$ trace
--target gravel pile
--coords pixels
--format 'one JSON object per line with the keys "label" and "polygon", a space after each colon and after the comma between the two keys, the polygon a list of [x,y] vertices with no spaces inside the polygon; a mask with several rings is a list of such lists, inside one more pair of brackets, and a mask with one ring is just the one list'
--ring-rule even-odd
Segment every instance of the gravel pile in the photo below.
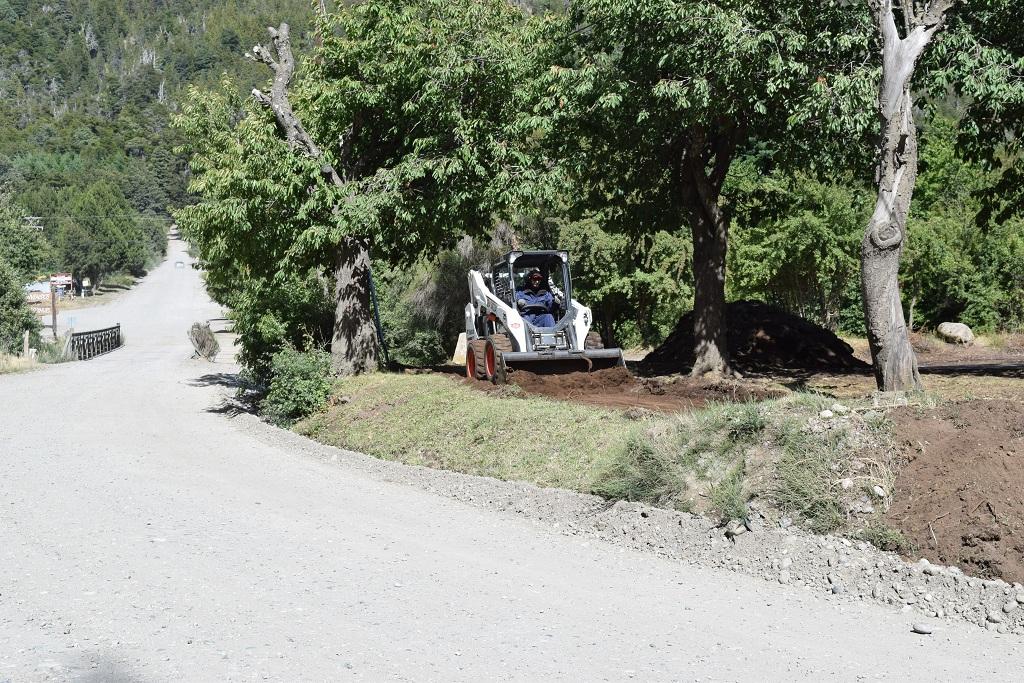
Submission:
{"label": "gravel pile", "polygon": [[253,416],[244,414],[235,420],[239,427],[279,446],[335,462],[344,459],[348,465],[388,481],[414,486],[481,508],[512,513],[564,534],[589,536],[624,547],[691,564],[715,567],[755,576],[770,581],[827,594],[829,600],[871,600],[909,613],[916,633],[940,631],[943,620],[964,620],[999,633],[1024,634],[1024,585],[967,577],[958,568],[933,565],[925,559],[910,565],[894,553],[881,551],[867,543],[830,536],[817,536],[792,527],[772,526],[755,511],[749,526],[734,524],[722,528],[706,517],[627,502],[611,503],[595,496],[388,462],[312,442],[295,434],[268,426]]}

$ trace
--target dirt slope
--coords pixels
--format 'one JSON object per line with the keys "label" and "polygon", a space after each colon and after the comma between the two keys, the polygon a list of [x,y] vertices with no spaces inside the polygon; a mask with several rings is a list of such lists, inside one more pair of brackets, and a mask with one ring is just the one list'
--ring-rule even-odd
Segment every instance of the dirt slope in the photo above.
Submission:
{"label": "dirt slope", "polygon": [[911,408],[898,409],[893,415],[897,433],[909,461],[898,477],[888,518],[918,549],[917,554],[935,562],[959,566],[968,574],[1024,582],[1024,404],[1006,400],[971,400],[923,411]]}

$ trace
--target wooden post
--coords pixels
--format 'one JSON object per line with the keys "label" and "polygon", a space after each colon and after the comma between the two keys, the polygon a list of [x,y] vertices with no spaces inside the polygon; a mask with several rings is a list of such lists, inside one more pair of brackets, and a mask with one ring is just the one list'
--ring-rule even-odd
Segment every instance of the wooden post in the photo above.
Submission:
{"label": "wooden post", "polygon": [[52,331],[55,342],[57,338],[57,319],[56,296],[56,289],[53,283],[51,281],[51,307]]}
{"label": "wooden post", "polygon": [[29,357],[30,339],[30,334],[29,330],[25,330],[23,336],[23,357]]}

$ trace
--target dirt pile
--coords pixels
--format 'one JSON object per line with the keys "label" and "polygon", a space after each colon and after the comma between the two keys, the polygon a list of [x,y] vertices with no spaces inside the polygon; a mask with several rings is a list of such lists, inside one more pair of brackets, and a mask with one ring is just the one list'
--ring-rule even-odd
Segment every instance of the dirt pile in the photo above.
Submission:
{"label": "dirt pile", "polygon": [[672,382],[635,377],[625,368],[618,367],[586,373],[540,374],[519,368],[509,375],[509,382],[518,386],[524,393],[612,408],[642,408],[662,412],[673,412],[700,408],[712,401],[739,401],[760,400],[778,396],[779,392],[755,384],[735,382],[707,382],[685,378]]}
{"label": "dirt pile", "polygon": [[[728,345],[731,362],[736,369],[745,373],[760,373],[781,370],[814,372],[861,371],[868,369],[869,365],[855,356],[853,348],[829,331],[804,319],[763,303],[754,301],[738,301],[727,305]],[[694,316],[691,311],[682,317],[674,330],[660,347],[651,352],[641,363],[641,370],[652,373],[665,372],[685,372],[692,368],[695,359],[693,334]]]}
{"label": "dirt pile", "polygon": [[971,400],[928,410],[902,408],[891,414],[908,462],[898,476],[888,517],[889,523],[900,530],[917,550],[917,555],[949,565],[955,565],[972,575],[1024,582],[1024,404],[1005,400]]}

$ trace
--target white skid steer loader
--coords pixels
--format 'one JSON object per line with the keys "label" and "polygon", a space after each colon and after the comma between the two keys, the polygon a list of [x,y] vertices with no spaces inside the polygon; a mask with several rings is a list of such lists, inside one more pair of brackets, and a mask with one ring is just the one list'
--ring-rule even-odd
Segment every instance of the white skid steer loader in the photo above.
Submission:
{"label": "white skid steer loader", "polygon": [[[466,368],[467,377],[504,384],[510,373],[520,368],[539,373],[553,374],[625,366],[622,350],[604,348],[600,334],[591,330],[593,319],[591,310],[573,299],[568,252],[552,251],[511,251],[491,266],[490,272],[470,270],[468,274],[470,301],[465,310],[467,339]],[[525,295],[528,275],[538,273],[542,280],[539,292],[550,291],[550,299],[544,294],[545,305],[527,303],[538,298]]]}

